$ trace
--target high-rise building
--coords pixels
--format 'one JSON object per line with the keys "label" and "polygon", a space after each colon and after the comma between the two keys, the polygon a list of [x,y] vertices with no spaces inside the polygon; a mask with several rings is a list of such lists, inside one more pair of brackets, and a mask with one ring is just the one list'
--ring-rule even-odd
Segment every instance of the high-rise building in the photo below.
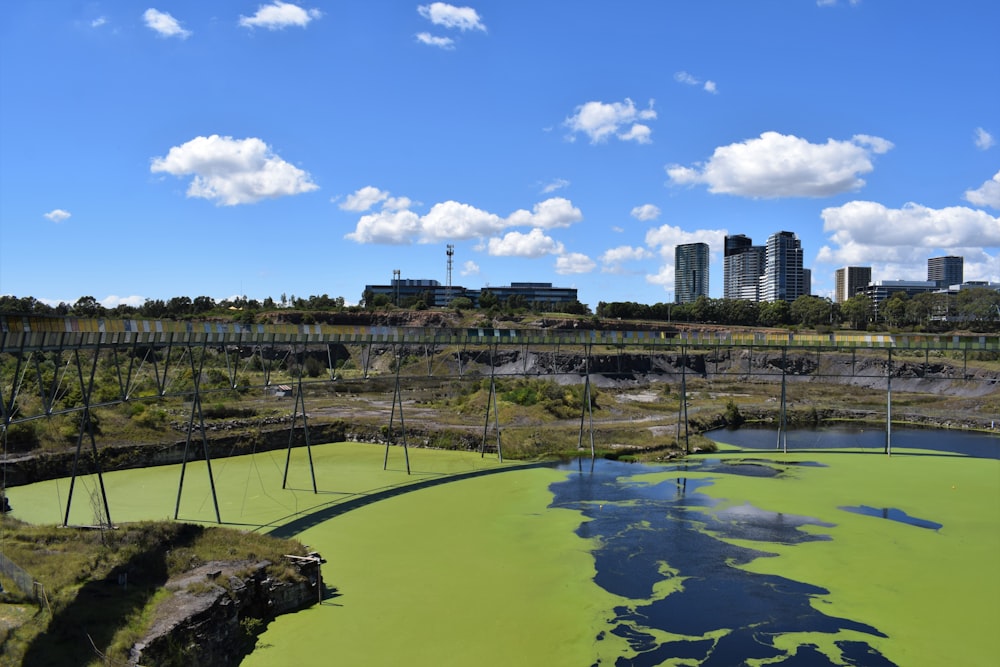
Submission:
{"label": "high-rise building", "polygon": [[793,232],[782,231],[771,235],[766,242],[766,262],[763,273],[760,278],[760,301],[768,302],[782,300],[790,302],[805,294],[803,267],[803,254],[800,241]]}
{"label": "high-rise building", "polygon": [[952,285],[960,284],[964,282],[964,258],[960,256],[945,256],[939,257],[929,258],[927,264],[927,280],[935,282],[937,286],[946,288]]}
{"label": "high-rise building", "polygon": [[765,262],[765,246],[754,246],[751,239],[744,235],[725,236],[723,299],[741,299],[755,301],[759,301],[759,279],[762,274]]}
{"label": "high-rise building", "polygon": [[859,290],[863,290],[871,281],[871,267],[866,267],[849,266],[840,268],[835,271],[835,290],[834,299],[836,303],[842,303],[856,295]]}
{"label": "high-rise building", "polygon": [[705,243],[692,243],[675,246],[675,303],[686,303],[695,301],[699,296],[708,296],[709,290],[709,246]]}

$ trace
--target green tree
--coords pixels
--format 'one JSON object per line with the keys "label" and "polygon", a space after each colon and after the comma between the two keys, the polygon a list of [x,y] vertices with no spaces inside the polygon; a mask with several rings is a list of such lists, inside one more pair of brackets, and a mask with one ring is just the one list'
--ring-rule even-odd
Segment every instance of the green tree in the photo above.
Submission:
{"label": "green tree", "polygon": [[72,310],[74,314],[80,317],[94,317],[103,314],[104,310],[103,306],[92,296],[82,296],[72,305]]}
{"label": "green tree", "polygon": [[787,301],[781,300],[765,302],[760,305],[758,323],[763,326],[767,326],[771,327],[788,324],[790,321],[790,305]]}
{"label": "green tree", "polygon": [[480,294],[479,303],[480,308],[486,310],[493,308],[499,305],[499,301],[498,297],[487,289],[483,289]]}
{"label": "green tree", "polygon": [[871,319],[873,311],[873,303],[871,298],[862,294],[853,296],[848,299],[841,304],[840,309],[842,316],[856,329],[862,329],[866,328]]}
{"label": "green tree", "polygon": [[797,323],[809,327],[814,327],[819,324],[832,324],[833,314],[833,305],[830,300],[810,295],[802,295],[791,304],[789,314],[793,323]]}

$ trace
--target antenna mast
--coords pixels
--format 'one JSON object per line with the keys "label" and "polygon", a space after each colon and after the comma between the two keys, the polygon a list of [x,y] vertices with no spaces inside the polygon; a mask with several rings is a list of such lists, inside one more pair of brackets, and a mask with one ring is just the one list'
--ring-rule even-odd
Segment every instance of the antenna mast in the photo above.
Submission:
{"label": "antenna mast", "polygon": [[447,274],[445,296],[445,305],[449,305],[452,299],[452,274],[454,250],[454,244],[447,244],[446,248],[447,260]]}

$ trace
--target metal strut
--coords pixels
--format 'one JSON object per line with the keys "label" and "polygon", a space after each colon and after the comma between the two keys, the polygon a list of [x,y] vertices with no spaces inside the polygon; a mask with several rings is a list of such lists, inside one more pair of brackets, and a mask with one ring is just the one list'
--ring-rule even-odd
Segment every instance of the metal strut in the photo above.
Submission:
{"label": "metal strut", "polygon": [[891,439],[892,407],[891,383],[892,373],[892,349],[891,346],[888,350],[887,375],[887,403],[886,426],[885,449],[885,454],[891,456]]}
{"label": "metal strut", "polygon": [[489,418],[491,406],[494,414],[494,426],[496,434],[496,444],[499,461],[503,461],[502,455],[501,438],[501,432],[500,428],[496,397],[495,366],[495,351],[498,345],[494,342],[494,346],[490,350],[490,364],[491,368],[489,393],[487,399],[486,411],[482,443],[480,449],[481,457],[485,457],[486,441],[489,425]]}
{"label": "metal strut", "polygon": [[402,364],[402,356],[396,352],[396,344],[393,344],[393,353],[395,358],[396,370],[394,393],[389,425],[387,435],[386,446],[383,470],[387,470],[389,451],[390,446],[393,440],[392,436],[396,405],[399,404],[399,412],[401,433],[402,437],[407,474],[411,474],[403,411],[403,405],[401,393],[400,376],[400,372]]}
{"label": "metal strut", "polygon": [[589,435],[591,455],[592,459],[596,459],[593,425],[592,399],[591,394],[590,369],[590,359],[592,344],[585,344],[586,355],[585,356],[585,381],[582,401],[580,427],[578,446],[578,450],[583,448],[583,441],[584,423],[585,417],[589,417]]}
{"label": "metal strut", "polygon": [[779,421],[777,438],[776,449],[782,449],[783,453],[787,453],[787,437],[786,384],[787,352],[787,347],[782,347],[782,374]]}
{"label": "metal strut", "polygon": [[73,493],[75,485],[83,440],[85,433],[89,436],[96,471],[100,488],[105,520],[108,527],[112,526],[104,481],[99,459],[90,408],[90,400],[100,353],[100,344],[94,351],[89,380],[85,382],[82,366],[80,362],[79,349],[74,350],[77,369],[84,409],[80,419],[80,428],[77,440],[77,446],[74,458],[72,473],[63,526],[68,526]]}
{"label": "metal strut", "polygon": [[206,354],[207,339],[203,344],[201,358],[198,369],[195,368],[193,351],[189,358],[193,377],[194,391],[192,398],[192,407],[189,420],[176,502],[174,519],[177,520],[179,516],[179,509],[185,473],[191,441],[191,435],[194,428],[195,414],[198,418],[199,426],[210,485],[217,523],[222,523],[219,509],[217,496],[211,464],[211,460],[202,407],[200,387],[200,379]]}
{"label": "metal strut", "polygon": [[681,424],[683,421],[684,429],[684,434],[685,454],[690,454],[689,443],[688,412],[687,409],[686,384],[687,346],[682,346],[682,372],[680,400],[678,414],[677,434],[676,438],[678,445],[680,442],[680,436]]}
{"label": "metal strut", "polygon": [[314,493],[318,493],[315,474],[315,470],[311,450],[311,445],[304,401],[304,396],[302,380],[302,367],[304,364],[306,349],[303,344],[303,364],[299,365],[298,379],[298,383],[292,417],[292,422],[290,427],[288,447],[286,455],[286,462],[282,486],[282,490],[286,488],[291,454],[294,438],[296,418],[301,403],[302,414],[303,430],[308,457],[312,483]]}

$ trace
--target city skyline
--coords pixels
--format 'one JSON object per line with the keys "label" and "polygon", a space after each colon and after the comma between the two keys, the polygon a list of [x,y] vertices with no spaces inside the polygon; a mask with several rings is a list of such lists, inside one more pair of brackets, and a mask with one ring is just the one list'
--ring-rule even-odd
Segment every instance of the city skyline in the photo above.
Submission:
{"label": "city skyline", "polygon": [[816,296],[833,297],[837,267],[871,265],[873,279],[924,279],[927,257],[963,256],[965,279],[1000,282],[1000,93],[1000,45],[995,37],[1000,5],[980,0],[919,12],[868,0],[763,0],[687,3],[637,0],[626,7],[586,0],[575,3],[316,2],[175,0],[139,6],[124,0],[3,2],[0,16],[0,294],[34,297],[52,305],[90,295],[107,308],[178,296],[257,299],[329,294],[357,304],[366,284],[388,282],[398,269],[404,278],[447,280],[446,248],[454,248],[454,282],[480,285],[540,282],[575,288],[582,302],[669,302],[675,297],[675,246],[708,243],[709,297],[724,295],[724,237],[743,233],[759,242],[779,229],[798,235]]}

